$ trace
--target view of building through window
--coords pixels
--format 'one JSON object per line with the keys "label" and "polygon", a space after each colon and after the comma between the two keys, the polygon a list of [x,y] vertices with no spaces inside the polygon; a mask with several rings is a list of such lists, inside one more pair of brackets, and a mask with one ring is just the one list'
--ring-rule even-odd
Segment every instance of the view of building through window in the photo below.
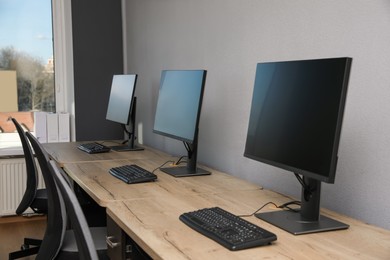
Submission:
{"label": "view of building through window", "polygon": [[54,64],[53,57],[52,18],[51,0],[0,0],[0,89],[1,93],[0,98],[0,114],[15,112],[25,112],[20,114],[27,112],[40,111],[55,112]]}

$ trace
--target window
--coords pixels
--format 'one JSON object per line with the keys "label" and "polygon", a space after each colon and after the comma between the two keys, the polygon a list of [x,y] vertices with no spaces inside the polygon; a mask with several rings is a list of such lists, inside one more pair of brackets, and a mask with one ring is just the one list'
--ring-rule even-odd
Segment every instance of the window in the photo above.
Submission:
{"label": "window", "polygon": [[51,0],[40,0],[36,1],[24,0],[0,0],[0,26],[2,33],[0,37],[0,79],[6,89],[5,93],[12,96],[8,99],[5,95],[1,98],[13,102],[3,102],[0,108],[1,112],[30,111],[42,111],[55,112],[53,49]]}
{"label": "window", "polygon": [[9,115],[16,117],[23,125],[28,130],[33,130],[34,124],[32,111],[39,111],[56,112],[56,99],[55,94],[53,48],[52,4],[51,0],[0,0],[0,31],[2,32],[0,36],[0,84],[1,88],[0,107],[0,148],[10,145],[15,142],[15,136],[7,134],[15,132],[12,122],[7,121]]}

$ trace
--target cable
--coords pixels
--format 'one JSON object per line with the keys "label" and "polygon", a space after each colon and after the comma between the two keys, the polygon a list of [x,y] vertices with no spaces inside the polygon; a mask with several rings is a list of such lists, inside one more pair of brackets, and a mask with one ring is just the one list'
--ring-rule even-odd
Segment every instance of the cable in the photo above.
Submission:
{"label": "cable", "polygon": [[174,163],[176,162],[170,160],[163,163],[163,164],[153,170],[152,173],[153,173],[157,170],[161,168],[167,164],[168,163]]}
{"label": "cable", "polygon": [[294,173],[295,176],[300,183],[304,189],[309,189],[309,188],[305,182],[304,182],[303,178],[296,173]]}
{"label": "cable", "polygon": [[122,124],[123,131],[128,135],[128,139],[123,141],[121,144],[124,144],[130,141],[134,134],[134,139],[135,141],[137,138],[132,131],[131,133],[127,128],[125,124]]}
{"label": "cable", "polygon": [[189,143],[184,141],[183,142],[183,143],[188,153],[189,152],[190,153],[191,152],[191,148]]}
{"label": "cable", "polygon": [[266,206],[270,204],[274,205],[275,207],[279,207],[273,202],[267,202],[254,212],[248,215],[237,215],[240,217],[250,217],[252,216],[262,209]]}
{"label": "cable", "polygon": [[186,161],[182,161],[182,159],[188,157],[186,156],[182,156],[173,164],[175,165],[179,165],[181,163],[186,163]]}
{"label": "cable", "polygon": [[193,153],[193,151],[190,144],[187,142],[183,141],[183,143],[186,149],[188,154],[188,158],[191,158]]}
{"label": "cable", "polygon": [[285,209],[295,212],[299,212],[299,209],[295,209],[290,207],[290,205],[301,205],[301,202],[299,201],[294,201],[296,200],[279,205],[279,206],[273,202],[268,202],[263,205],[258,209],[254,212],[248,215],[238,215],[238,217],[250,217],[254,215],[264,208],[266,206],[270,204],[274,205],[276,208]]}
{"label": "cable", "polygon": [[178,165],[182,163],[186,163],[186,161],[182,161],[182,159],[188,157],[186,156],[181,156],[176,162],[171,160],[165,162],[161,165],[153,170],[152,173],[153,173],[157,170],[161,168],[167,164],[168,163],[172,163],[174,165]]}
{"label": "cable", "polygon": [[279,206],[278,207],[278,208],[285,209],[295,212],[299,212],[300,210],[301,209],[296,209],[289,206],[292,205],[296,205],[300,206],[301,204],[301,202],[299,201],[292,201],[285,203]]}

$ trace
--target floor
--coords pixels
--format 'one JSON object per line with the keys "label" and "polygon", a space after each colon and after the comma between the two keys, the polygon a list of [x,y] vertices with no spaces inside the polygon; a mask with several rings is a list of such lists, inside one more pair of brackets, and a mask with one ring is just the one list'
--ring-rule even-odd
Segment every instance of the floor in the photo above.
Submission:
{"label": "floor", "polygon": [[[46,216],[32,216],[28,217],[14,216],[9,217],[0,217],[0,259],[8,259],[8,253],[12,251],[16,251],[20,249],[20,247],[23,242],[24,237],[36,238],[40,239],[43,238],[46,226]],[[35,256],[31,257],[25,258],[23,259],[35,259]]]}

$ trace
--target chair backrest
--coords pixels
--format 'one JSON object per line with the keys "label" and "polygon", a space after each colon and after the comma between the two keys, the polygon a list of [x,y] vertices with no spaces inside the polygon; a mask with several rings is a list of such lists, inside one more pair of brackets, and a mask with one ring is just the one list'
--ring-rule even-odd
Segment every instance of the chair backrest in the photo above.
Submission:
{"label": "chair backrest", "polygon": [[38,173],[32,150],[26,137],[26,133],[18,122],[15,118],[11,118],[14,124],[19,135],[21,141],[25,159],[27,176],[26,190],[25,191],[22,199],[19,205],[16,210],[16,214],[20,215],[28,209],[32,203],[36,195],[38,182]]}
{"label": "chair backrest", "polygon": [[33,148],[38,160],[46,186],[48,203],[47,226],[43,240],[36,258],[37,260],[44,259],[54,259],[61,247],[66,228],[67,219],[65,207],[62,197],[59,193],[54,179],[49,166],[50,159],[47,153],[38,140],[28,131],[26,135],[30,142]]}
{"label": "chair backrest", "polygon": [[70,220],[75,237],[77,245],[79,255],[78,256],[79,259],[98,259],[97,253],[90,230],[84,215],[77,198],[65,179],[63,178],[64,174],[62,169],[59,168],[55,161],[50,161],[50,165],[49,165],[51,172],[54,177],[57,187],[61,194],[64,200],[68,217]]}

